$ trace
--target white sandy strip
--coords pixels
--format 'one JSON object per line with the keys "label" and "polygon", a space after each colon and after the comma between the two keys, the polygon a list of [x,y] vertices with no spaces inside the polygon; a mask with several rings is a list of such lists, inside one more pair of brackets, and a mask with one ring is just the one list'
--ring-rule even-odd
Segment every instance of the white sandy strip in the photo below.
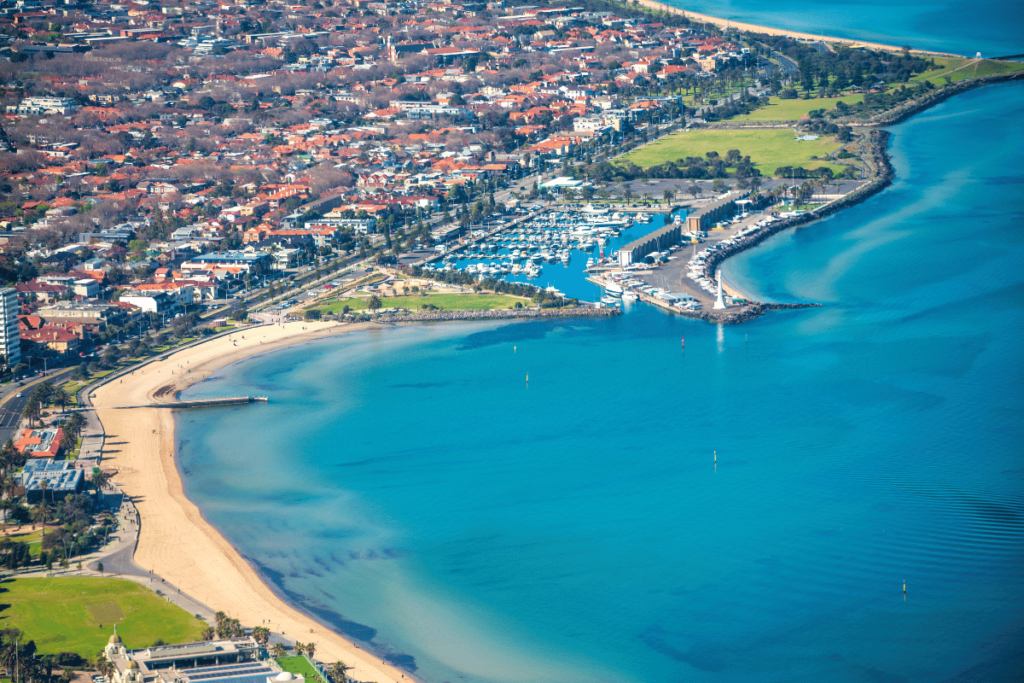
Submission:
{"label": "white sandy strip", "polygon": [[[353,667],[350,673],[355,679],[380,683],[411,680],[404,673],[311,620],[276,597],[238,553],[202,516],[198,508],[185,497],[174,459],[174,423],[171,410],[152,408],[112,409],[117,406],[137,406],[153,402],[155,392],[171,384],[176,391],[204,378],[216,369],[244,357],[321,336],[360,329],[367,326],[296,322],[278,326],[254,327],[181,351],[162,361],[149,364],[121,380],[117,380],[95,391],[94,403],[106,433],[105,464],[120,469],[116,480],[135,502],[141,517],[141,534],[134,560],[144,569],[150,569],[194,597],[248,626],[265,625],[298,641],[315,643],[317,659],[328,662],[341,661]],[[173,393],[164,391],[160,397],[170,399]]]}
{"label": "white sandy strip", "polygon": [[757,297],[752,297],[741,290],[729,284],[723,276],[722,281],[723,291],[730,296],[746,299],[749,301],[758,301]]}
{"label": "white sandy strip", "polygon": [[[741,31],[758,33],[776,36],[785,36],[796,39],[818,41],[851,46],[858,45],[873,49],[894,52],[902,52],[902,47],[865,41],[812,34],[739,22],[694,12],[651,0],[639,0],[639,4],[653,10],[662,11],[684,16],[695,22],[715,25],[720,28],[733,28]],[[934,54],[946,56],[960,56],[947,53],[940,53],[917,50],[911,51],[920,54]]]}

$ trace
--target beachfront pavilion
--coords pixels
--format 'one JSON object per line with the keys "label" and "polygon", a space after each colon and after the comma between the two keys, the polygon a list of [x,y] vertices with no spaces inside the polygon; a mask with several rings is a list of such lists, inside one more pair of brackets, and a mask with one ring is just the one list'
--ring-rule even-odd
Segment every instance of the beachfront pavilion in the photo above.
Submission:
{"label": "beachfront pavilion", "polygon": [[290,674],[285,678],[280,677],[283,671],[273,660],[267,659],[267,652],[251,637],[247,637],[152,647],[128,651],[115,631],[104,650],[104,655],[114,666],[113,683],[304,683],[303,677]]}
{"label": "beachfront pavilion", "polygon": [[26,499],[31,504],[39,503],[43,498],[44,493],[43,482],[46,482],[45,496],[48,501],[53,503],[73,493],[79,493],[84,489],[85,481],[84,470],[75,467],[75,463],[70,461],[56,461],[51,458],[41,458],[28,461],[20,475],[21,483],[26,492]]}

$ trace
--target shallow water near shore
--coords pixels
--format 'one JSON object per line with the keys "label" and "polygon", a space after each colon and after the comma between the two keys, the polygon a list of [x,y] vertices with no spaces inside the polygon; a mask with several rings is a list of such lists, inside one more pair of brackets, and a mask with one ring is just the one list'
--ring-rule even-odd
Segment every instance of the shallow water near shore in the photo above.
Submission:
{"label": "shallow water near shore", "polygon": [[986,0],[982,2],[919,0],[895,3],[884,0],[864,0],[823,3],[812,0],[789,0],[767,3],[755,0],[659,0],[675,7],[724,19],[799,32],[880,43],[901,47],[908,44],[915,49],[972,56],[979,51],[987,58],[1023,53],[1024,12],[1017,0]]}
{"label": "shallow water near shore", "polygon": [[1024,156],[1024,86],[1009,84],[970,91],[893,128],[894,185],[869,201],[819,223],[784,233],[726,263],[726,279],[769,299],[822,301],[822,309],[772,313],[742,326],[720,327],[670,316],[642,305],[617,319],[417,326],[360,333],[285,349],[226,368],[185,395],[269,394],[271,404],[178,414],[185,491],[209,520],[293,603],[355,639],[371,639],[428,681],[864,681],[1017,680],[1024,667],[1024,485],[1024,182],[1018,164]]}

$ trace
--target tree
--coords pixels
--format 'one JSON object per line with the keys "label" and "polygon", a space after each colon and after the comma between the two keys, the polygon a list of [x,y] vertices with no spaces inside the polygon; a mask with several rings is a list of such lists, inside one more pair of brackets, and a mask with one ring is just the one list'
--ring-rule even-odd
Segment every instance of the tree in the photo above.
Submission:
{"label": "tree", "polygon": [[275,643],[272,649],[273,656],[277,658],[282,657],[286,654],[286,649],[282,643],[278,642],[279,643]]}
{"label": "tree", "polygon": [[311,659],[314,657],[316,649],[316,643],[311,642],[306,645],[305,652],[306,656]]}
{"label": "tree", "polygon": [[298,655],[302,655],[305,654],[305,649],[306,647],[304,643],[297,641],[293,647],[294,652]]}
{"label": "tree", "polygon": [[101,492],[108,482],[110,478],[109,474],[98,469],[91,476],[90,480],[96,491],[97,500]]}
{"label": "tree", "polygon": [[666,203],[671,203],[674,198],[674,192],[670,189],[665,189],[663,193],[664,199]]}
{"label": "tree", "polygon": [[373,311],[377,311],[382,307],[382,303],[380,298],[376,295],[372,295],[368,301],[368,306],[369,310]]}
{"label": "tree", "polygon": [[329,673],[334,683],[344,683],[346,680],[346,671],[353,668],[340,661],[336,661],[331,665]]}
{"label": "tree", "polygon": [[261,645],[264,646],[269,642],[270,632],[269,628],[261,626],[252,627],[251,633],[252,637]]}

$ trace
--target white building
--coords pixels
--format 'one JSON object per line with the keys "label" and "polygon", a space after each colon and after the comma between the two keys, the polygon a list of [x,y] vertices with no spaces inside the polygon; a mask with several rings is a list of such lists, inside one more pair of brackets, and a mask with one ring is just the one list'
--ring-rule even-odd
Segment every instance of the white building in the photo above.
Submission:
{"label": "white building", "polygon": [[20,309],[18,301],[17,289],[12,288],[2,288],[0,292],[0,351],[6,360],[7,367],[12,368],[21,362],[20,337],[17,315]]}
{"label": "white building", "polygon": [[36,115],[57,114],[66,115],[72,113],[80,107],[75,101],[69,98],[45,97],[27,97],[18,105],[11,105],[7,107],[7,112],[22,115]]}

